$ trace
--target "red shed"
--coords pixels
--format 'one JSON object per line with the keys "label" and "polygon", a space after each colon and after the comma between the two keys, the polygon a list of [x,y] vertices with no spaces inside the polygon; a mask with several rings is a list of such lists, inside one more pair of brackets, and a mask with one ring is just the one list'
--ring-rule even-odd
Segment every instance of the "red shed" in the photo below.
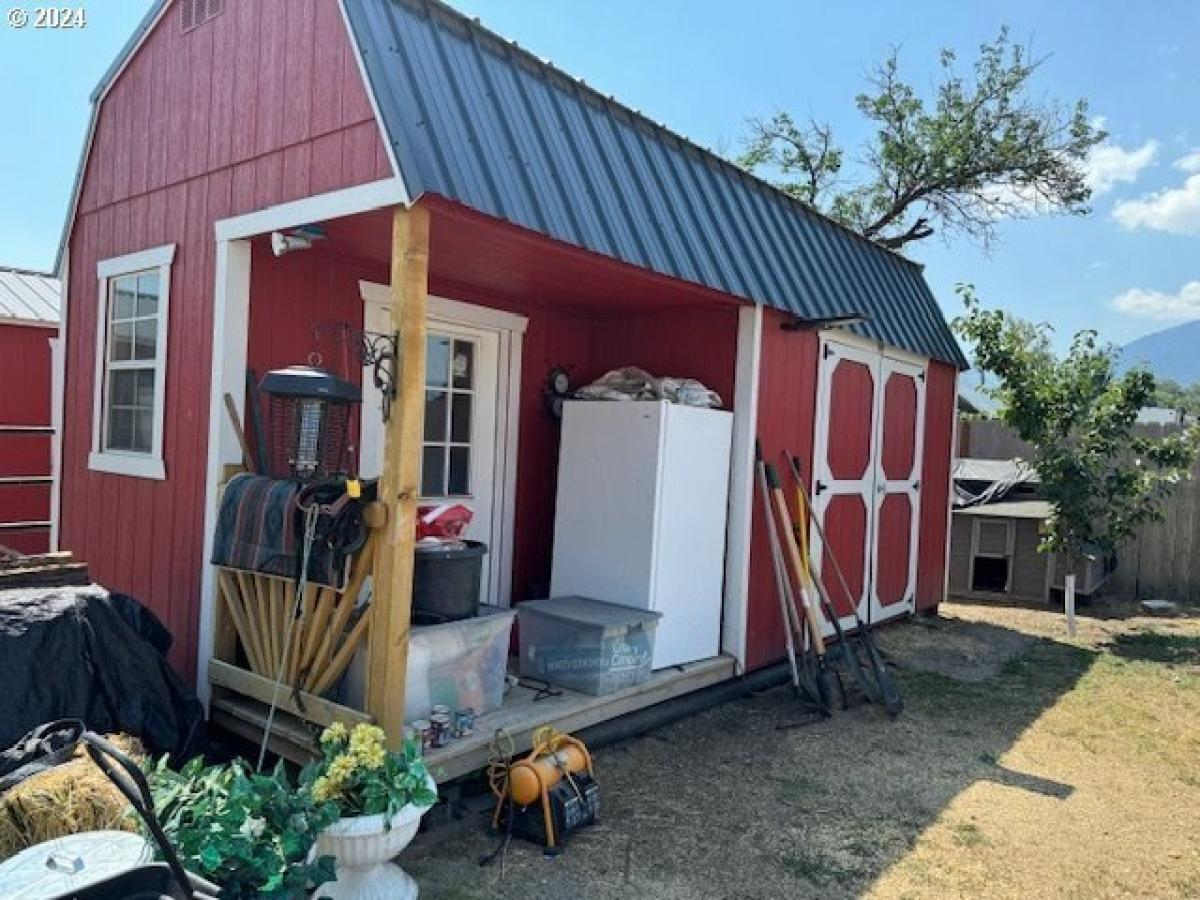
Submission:
{"label": "red shed", "polygon": [[44,553],[51,544],[51,465],[53,440],[52,413],[52,359],[59,322],[60,292],[58,279],[43,273],[0,267],[0,383],[6,387],[0,392],[0,544],[22,553]]}
{"label": "red shed", "polygon": [[[227,391],[242,408],[245,373],[320,358],[344,377],[361,382],[361,371],[336,336],[350,329],[386,330],[395,209],[418,209],[428,216],[427,328],[431,340],[464,342],[483,363],[473,391],[476,436],[459,445],[427,435],[421,452],[443,472],[465,467],[491,550],[485,588],[489,600],[505,606],[545,592],[552,555],[558,427],[542,398],[548,372],[562,367],[577,385],[621,364],[699,379],[721,395],[734,415],[721,648],[721,679],[780,659],[784,641],[753,489],[753,447],[759,435],[772,459],[785,450],[801,455],[831,541],[848,566],[860,613],[876,621],[934,606],[943,598],[956,373],[965,362],[917,265],[835,224],[747,173],[597,92],[434,0],[267,0],[218,4],[159,2],[93,95],[94,113],[61,255],[69,284],[60,543],[88,561],[97,578],[149,602],[177,636],[172,662],[202,683],[212,644],[212,577],[205,563],[222,467],[242,457],[222,404]],[[382,432],[374,405],[363,403],[354,456],[365,475],[379,470]],[[432,476],[423,487],[438,496],[447,486]],[[272,245],[305,229],[279,256]]]}

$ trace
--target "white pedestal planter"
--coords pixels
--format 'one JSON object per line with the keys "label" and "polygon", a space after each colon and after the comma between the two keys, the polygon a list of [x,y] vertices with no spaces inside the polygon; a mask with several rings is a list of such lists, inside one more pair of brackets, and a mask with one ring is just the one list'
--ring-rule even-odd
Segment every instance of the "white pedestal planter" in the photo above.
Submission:
{"label": "white pedestal planter", "polygon": [[[336,881],[321,885],[312,896],[316,898],[326,897],[336,900],[416,900],[418,893],[416,881],[392,861],[411,841],[416,834],[421,817],[431,807],[410,805],[401,809],[391,820],[390,829],[385,827],[386,816],[382,814],[339,819],[321,834],[316,843],[315,854],[334,856],[336,864]],[[437,789],[431,778],[430,787]]]}

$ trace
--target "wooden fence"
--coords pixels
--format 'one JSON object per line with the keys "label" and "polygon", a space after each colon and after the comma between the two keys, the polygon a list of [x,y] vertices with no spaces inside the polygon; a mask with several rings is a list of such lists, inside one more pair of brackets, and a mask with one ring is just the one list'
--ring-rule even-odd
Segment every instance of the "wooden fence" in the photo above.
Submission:
{"label": "wooden fence", "polygon": [[[1148,598],[1157,597],[1181,602],[1200,603],[1200,462],[1193,468],[1192,479],[1178,484],[1163,507],[1164,520],[1144,525],[1133,538],[1122,547],[1118,555],[1118,566],[1105,589],[1106,593]],[[960,455],[988,459],[1005,459],[1017,456],[1029,457],[1029,447],[1006,426],[994,420],[962,420],[960,427]],[[1178,425],[1143,425],[1136,428],[1140,435],[1159,437],[1180,430]]]}

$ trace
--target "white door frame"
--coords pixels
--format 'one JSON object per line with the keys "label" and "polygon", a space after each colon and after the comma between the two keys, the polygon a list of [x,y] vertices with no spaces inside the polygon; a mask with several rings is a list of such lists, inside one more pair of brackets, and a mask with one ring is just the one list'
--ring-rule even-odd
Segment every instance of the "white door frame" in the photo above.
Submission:
{"label": "white door frame", "polygon": [[[498,337],[498,362],[495,454],[493,464],[493,513],[488,546],[492,564],[488,570],[489,583],[487,593],[497,605],[511,606],[516,494],[516,468],[518,444],[522,346],[529,319],[522,315],[433,295],[427,297],[427,321],[491,332]],[[364,304],[389,306],[394,298],[390,286],[362,280],[358,283]]]}
{"label": "white door frame", "polygon": [[[835,496],[860,496],[865,512],[862,570],[863,582],[857,605],[857,613],[864,621],[868,619],[873,591],[873,542],[875,510],[875,470],[878,453],[879,355],[877,347],[865,346],[860,342],[844,340],[842,334],[822,333],[819,337],[817,398],[813,448],[812,516],[825,526],[825,512]],[[867,463],[862,477],[858,479],[835,479],[829,468],[827,449],[830,426],[832,376],[837,367],[837,361],[827,362],[832,356],[866,366],[872,377],[872,424],[869,440]],[[810,529],[810,552],[813,567],[823,578],[826,584],[841,586],[836,574],[822,572],[824,542],[816,529]],[[842,616],[839,623],[846,629],[855,627],[854,616]],[[827,636],[835,633],[832,623],[826,622],[824,630]],[[826,486],[825,490],[818,490],[818,481]]]}

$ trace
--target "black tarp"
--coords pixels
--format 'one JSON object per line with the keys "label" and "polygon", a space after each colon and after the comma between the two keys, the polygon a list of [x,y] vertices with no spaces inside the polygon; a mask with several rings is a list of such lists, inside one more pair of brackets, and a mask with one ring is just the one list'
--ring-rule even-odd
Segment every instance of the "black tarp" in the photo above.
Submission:
{"label": "black tarp", "polygon": [[40,723],[62,718],[78,718],[97,733],[121,732],[137,736],[152,753],[168,752],[183,760],[202,749],[204,711],[197,697],[170,667],[165,657],[172,637],[151,611],[134,599],[93,585],[88,586],[0,591],[0,748],[11,745]]}

